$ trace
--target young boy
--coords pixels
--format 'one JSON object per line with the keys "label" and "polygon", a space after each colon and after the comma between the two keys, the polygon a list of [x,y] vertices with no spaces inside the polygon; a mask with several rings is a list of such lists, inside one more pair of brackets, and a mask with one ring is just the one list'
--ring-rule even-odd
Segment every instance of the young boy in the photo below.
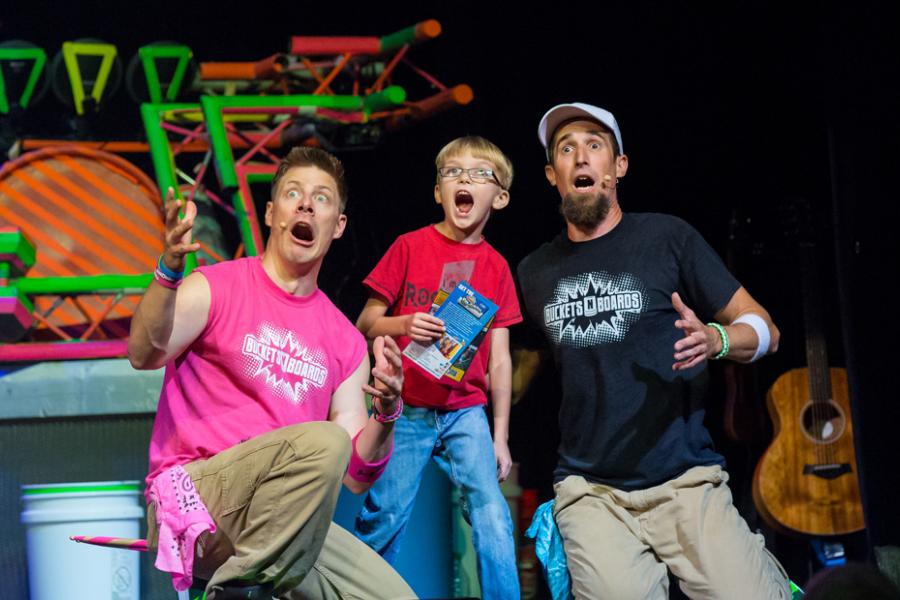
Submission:
{"label": "young boy", "polygon": [[[445,377],[438,380],[404,357],[404,415],[396,422],[394,452],[385,472],[370,490],[356,521],[355,534],[390,562],[395,560],[426,464],[432,457],[463,494],[472,528],[483,598],[516,600],[520,597],[510,512],[497,482],[507,478],[512,462],[507,443],[511,388],[511,366],[508,327],[522,320],[508,263],[483,239],[482,232],[493,210],[500,210],[508,204],[513,172],[509,159],[492,142],[477,136],[459,138],[446,145],[436,157],[437,179],[433,195],[444,211],[444,221],[400,236],[364,282],[372,293],[356,324],[366,336],[396,335],[402,349],[412,341],[429,344],[441,338],[445,328],[441,320],[427,313],[439,289],[451,291],[463,280],[500,307],[490,328],[461,382]],[[494,437],[492,442],[484,409],[489,389],[493,405]]]}

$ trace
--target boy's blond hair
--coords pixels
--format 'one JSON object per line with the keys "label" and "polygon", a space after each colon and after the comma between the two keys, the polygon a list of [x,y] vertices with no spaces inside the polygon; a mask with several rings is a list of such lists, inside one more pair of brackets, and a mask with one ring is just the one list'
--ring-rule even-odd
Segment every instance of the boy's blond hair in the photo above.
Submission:
{"label": "boy's blond hair", "polygon": [[[467,151],[474,157],[492,163],[496,176],[504,190],[508,190],[511,186],[513,179],[513,169],[511,161],[494,143],[480,136],[470,135],[457,138],[445,145],[439,152],[435,161],[436,168],[440,169],[446,161]],[[440,174],[436,181],[440,184]]]}

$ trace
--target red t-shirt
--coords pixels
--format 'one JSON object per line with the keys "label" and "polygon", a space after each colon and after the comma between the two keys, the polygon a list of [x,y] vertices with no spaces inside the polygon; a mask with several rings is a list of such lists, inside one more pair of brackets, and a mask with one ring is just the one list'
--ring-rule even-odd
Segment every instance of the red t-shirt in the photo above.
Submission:
{"label": "red t-shirt", "polygon": [[[399,236],[364,281],[365,285],[388,301],[391,316],[429,311],[433,300],[439,289],[452,290],[461,281],[466,281],[478,292],[499,306],[491,328],[505,328],[522,320],[511,272],[505,259],[484,240],[474,244],[459,243],[444,236],[433,225]],[[412,406],[454,410],[486,404],[487,398],[486,376],[490,349],[490,335],[486,335],[462,381],[457,382],[447,377],[436,379],[404,356],[404,401]],[[398,341],[402,350],[411,340],[402,335]]]}

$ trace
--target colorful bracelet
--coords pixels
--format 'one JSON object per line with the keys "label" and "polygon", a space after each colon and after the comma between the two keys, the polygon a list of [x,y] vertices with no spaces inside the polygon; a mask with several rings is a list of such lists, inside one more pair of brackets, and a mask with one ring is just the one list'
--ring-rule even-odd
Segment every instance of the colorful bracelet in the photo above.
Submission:
{"label": "colorful bracelet", "polygon": [[368,461],[359,456],[357,449],[357,442],[362,430],[352,439],[352,450],[347,472],[352,479],[365,484],[370,484],[377,480],[384,471],[393,452],[393,443],[391,443],[390,451],[382,458],[376,461]]}
{"label": "colorful bracelet", "polygon": [[716,322],[711,322],[706,325],[713,328],[718,332],[718,333],[721,340],[722,348],[717,354],[710,358],[714,360],[718,360],[727,356],[730,348],[729,338],[724,326]]}
{"label": "colorful bracelet", "polygon": [[156,282],[165,288],[175,290],[181,284],[182,279],[173,280],[168,277],[157,268],[154,272],[154,278]]}
{"label": "colorful bracelet", "polygon": [[372,410],[375,420],[381,423],[389,423],[398,420],[402,414],[403,408],[403,403],[402,398],[398,397],[395,410],[392,414],[386,415],[379,410],[376,399],[373,399],[372,406]]}
{"label": "colorful bracelet", "polygon": [[173,271],[166,266],[163,261],[163,255],[160,255],[157,265],[157,269],[164,277],[166,279],[172,282],[180,281],[184,276],[184,272],[183,270],[179,272]]}

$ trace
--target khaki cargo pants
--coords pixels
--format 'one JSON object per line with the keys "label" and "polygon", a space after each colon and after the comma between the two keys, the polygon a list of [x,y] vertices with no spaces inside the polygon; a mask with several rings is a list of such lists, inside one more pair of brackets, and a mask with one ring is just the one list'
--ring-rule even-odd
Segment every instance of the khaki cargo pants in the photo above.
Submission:
{"label": "khaki cargo pants", "polygon": [[791,596],[788,579],[782,567],[766,549],[761,535],[752,533],[734,506],[727,483],[728,475],[719,466],[692,468],[679,477],[664,484],[643,490],[627,492],[599,484],[593,484],[578,476],[571,476],[556,484],[555,518],[562,536],[575,598],[595,600],[664,599],[668,597],[667,567],[679,580],[682,591],[693,599],[762,600],[789,600]]}
{"label": "khaki cargo pants", "polygon": [[[198,554],[194,564],[194,576],[210,581],[207,587],[208,598],[214,599],[213,586],[233,580],[274,582],[277,597],[288,599],[326,599],[395,600],[415,598],[414,592],[383,559],[348,532],[331,521],[351,450],[350,440],[346,431],[330,422],[313,422],[281,428],[246,441],[209,458],[184,465],[217,525],[217,533],[198,540]],[[152,504],[148,511],[148,538],[154,548],[157,536]]]}

